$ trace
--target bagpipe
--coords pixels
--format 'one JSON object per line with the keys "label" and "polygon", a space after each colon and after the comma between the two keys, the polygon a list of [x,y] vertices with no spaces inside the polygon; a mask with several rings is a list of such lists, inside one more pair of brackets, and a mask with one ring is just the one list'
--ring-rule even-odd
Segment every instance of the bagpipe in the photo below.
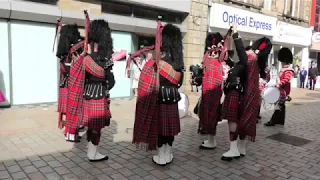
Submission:
{"label": "bagpipe", "polygon": [[[230,28],[227,32],[224,38],[224,40],[222,40],[219,46],[215,46],[210,48],[209,50],[208,48],[206,53],[207,53],[209,57],[219,52],[220,52],[220,54],[219,59],[218,57],[219,62],[226,62],[229,60],[228,57],[228,53],[234,51],[229,51],[228,48],[231,38],[232,28],[231,26]],[[193,90],[193,86],[196,86],[196,90],[198,93],[198,87],[202,85],[203,69],[204,68],[199,65],[198,64],[196,65],[191,65],[189,69],[191,76],[190,80],[189,80],[191,87],[191,92],[195,92]]]}
{"label": "bagpipe", "polygon": [[[213,47],[209,49],[208,49],[206,53],[207,53],[209,57],[214,54],[220,52],[220,54],[218,60],[220,62],[224,62],[228,60],[228,49],[230,41],[231,41],[232,27],[229,28],[231,29],[229,29],[224,37],[224,41],[223,39],[220,46]],[[199,115],[201,100],[202,97],[200,97],[196,105],[193,110],[194,114],[195,114]],[[218,115],[221,116],[221,114],[222,104],[220,104],[218,108]],[[203,67],[202,69],[202,75],[203,73]]]}

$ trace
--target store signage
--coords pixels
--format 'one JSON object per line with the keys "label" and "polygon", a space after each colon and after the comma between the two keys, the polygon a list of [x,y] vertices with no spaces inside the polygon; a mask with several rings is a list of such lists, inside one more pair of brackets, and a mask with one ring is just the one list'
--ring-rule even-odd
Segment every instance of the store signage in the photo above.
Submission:
{"label": "store signage", "polygon": [[320,32],[314,32],[312,36],[312,39],[311,50],[320,51]]}
{"label": "store signage", "polygon": [[213,3],[210,10],[210,22],[209,26],[211,27],[218,28],[229,29],[233,23],[237,23],[239,31],[247,32],[256,34],[260,34],[268,36],[273,36],[276,25],[277,20],[275,17],[267,16],[262,14],[256,13],[241,9],[216,3]]}
{"label": "store signage", "polygon": [[273,41],[283,43],[301,46],[310,46],[311,44],[311,42],[312,32],[310,28],[306,28],[304,27],[291,24],[279,21],[278,21],[276,29],[275,34],[273,37]]}

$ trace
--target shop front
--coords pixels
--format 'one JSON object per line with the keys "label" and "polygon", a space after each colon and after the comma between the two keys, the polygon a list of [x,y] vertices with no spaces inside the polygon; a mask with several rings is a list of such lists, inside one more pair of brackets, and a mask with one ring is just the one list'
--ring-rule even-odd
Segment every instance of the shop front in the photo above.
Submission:
{"label": "shop front", "polygon": [[[310,56],[309,54],[310,62],[311,62],[312,61],[317,63],[318,72],[320,72],[320,32],[314,32],[312,36],[312,42],[310,50]],[[316,87],[316,88],[320,88],[320,78],[317,78]],[[310,63],[309,66],[311,66],[310,64],[312,63]]]}
{"label": "shop front", "polygon": [[308,65],[310,61],[309,58],[309,47],[311,43],[312,30],[308,27],[304,27],[287,23],[278,20],[275,33],[272,40],[274,45],[273,52],[274,55],[272,59],[272,64],[276,64],[279,69],[281,66],[277,59],[277,53],[281,47],[286,47],[292,50],[294,56],[294,60],[292,66],[295,71],[294,78],[291,83],[292,87],[298,87],[299,83],[299,73],[302,68],[308,69]]}
{"label": "shop front", "polygon": [[210,9],[209,26],[209,32],[219,32],[223,35],[225,35],[230,27],[234,23],[238,23],[238,31],[240,32],[245,46],[251,45],[253,41],[264,36],[268,37],[271,39],[273,36],[276,28],[277,18],[269,16],[259,13],[249,11],[231,6],[217,3],[213,3]]}

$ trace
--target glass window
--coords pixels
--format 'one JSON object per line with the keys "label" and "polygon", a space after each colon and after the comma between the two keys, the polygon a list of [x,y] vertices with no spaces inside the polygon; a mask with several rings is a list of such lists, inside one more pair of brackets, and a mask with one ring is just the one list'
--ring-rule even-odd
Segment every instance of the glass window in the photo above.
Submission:
{"label": "glass window", "polygon": [[25,0],[27,1],[40,3],[47,4],[57,4],[58,0]]}
{"label": "glass window", "polygon": [[317,0],[316,3],[318,5],[320,5],[320,0]]}
{"label": "glass window", "polygon": [[319,15],[316,14],[315,17],[315,24],[318,24],[319,22]]}
{"label": "glass window", "polygon": [[309,57],[311,59],[317,59],[317,52],[311,51],[310,50]]}
{"label": "glass window", "polygon": [[319,25],[317,24],[315,24],[314,29],[314,31],[319,32]]}
{"label": "glass window", "polygon": [[319,14],[320,13],[320,9],[319,6],[316,6],[316,14]]}
{"label": "glass window", "polygon": [[102,5],[102,12],[106,13],[122,15],[127,16],[131,16],[132,14],[132,10],[130,6],[128,5],[107,2],[103,2]]}
{"label": "glass window", "polygon": [[159,13],[157,11],[153,10],[148,10],[144,8],[137,7],[133,7],[133,13],[135,17],[149,19],[153,20],[157,20],[158,18]]}

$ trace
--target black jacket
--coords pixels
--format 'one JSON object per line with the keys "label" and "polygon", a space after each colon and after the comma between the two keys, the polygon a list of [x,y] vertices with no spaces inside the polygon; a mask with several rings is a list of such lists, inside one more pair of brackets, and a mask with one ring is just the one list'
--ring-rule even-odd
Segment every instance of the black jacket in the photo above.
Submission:
{"label": "black jacket", "polygon": [[232,68],[232,64],[233,64],[233,68],[228,72],[228,77],[225,84],[225,90],[226,94],[229,90],[236,89],[237,89],[243,92],[243,85],[246,80],[246,75],[245,75],[247,63],[248,61],[248,57],[246,53],[245,48],[241,39],[241,38],[238,33],[234,33],[233,36],[234,41],[237,53],[239,58],[239,62],[235,63],[233,62],[229,59],[227,63],[228,64],[230,64]]}
{"label": "black jacket", "polygon": [[310,68],[308,74],[309,77],[312,78],[319,76],[318,75],[318,68],[316,67],[314,68]]}

